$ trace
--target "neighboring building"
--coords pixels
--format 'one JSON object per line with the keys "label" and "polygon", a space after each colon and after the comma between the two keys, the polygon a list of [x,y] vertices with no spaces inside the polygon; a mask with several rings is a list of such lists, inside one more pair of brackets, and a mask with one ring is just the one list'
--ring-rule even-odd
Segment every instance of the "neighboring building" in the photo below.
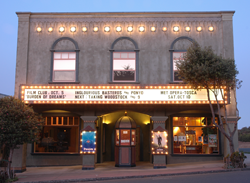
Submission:
{"label": "neighboring building", "polygon": [[[187,85],[182,83],[175,65],[176,61],[181,60],[188,47],[195,41],[202,46],[212,46],[216,53],[226,58],[234,58],[232,19],[234,12],[230,11],[222,12],[152,12],[130,13],[40,13],[18,12],[18,39],[16,73],[15,96],[32,105],[35,111],[42,114],[46,120],[41,136],[40,142],[24,146],[15,152],[14,165],[18,170],[23,171],[26,166],[81,165],[85,168],[94,168],[95,163],[102,163],[106,161],[115,161],[123,165],[130,165],[130,161],[143,161],[152,162],[154,167],[164,167],[168,164],[201,161],[222,160],[222,156],[229,154],[229,148],[220,132],[211,124],[211,114],[206,95],[206,91],[195,91]],[[85,149],[80,146],[84,142],[80,129],[96,130],[96,143],[90,142],[95,145]],[[236,103],[232,100],[227,104],[229,120],[232,124],[236,122]],[[236,149],[238,145],[236,132],[234,141]],[[164,135],[164,129],[167,134],[166,138],[156,133]],[[230,92],[226,93],[230,100]],[[120,132],[117,128],[124,128]]]}
{"label": "neighboring building", "polygon": [[9,96],[1,93],[0,93],[0,98],[2,98],[7,96]]}

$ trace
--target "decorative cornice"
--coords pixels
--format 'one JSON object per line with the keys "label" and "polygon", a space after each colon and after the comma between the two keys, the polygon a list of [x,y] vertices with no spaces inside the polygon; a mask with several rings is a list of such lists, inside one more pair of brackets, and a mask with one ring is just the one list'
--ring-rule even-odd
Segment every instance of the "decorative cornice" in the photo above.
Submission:
{"label": "decorative cornice", "polygon": [[91,17],[77,18],[73,17],[71,18],[30,18],[30,22],[35,23],[63,23],[67,22],[82,23],[101,22],[219,22],[222,20],[221,17],[102,17],[104,18],[100,17],[93,18],[95,17]]}

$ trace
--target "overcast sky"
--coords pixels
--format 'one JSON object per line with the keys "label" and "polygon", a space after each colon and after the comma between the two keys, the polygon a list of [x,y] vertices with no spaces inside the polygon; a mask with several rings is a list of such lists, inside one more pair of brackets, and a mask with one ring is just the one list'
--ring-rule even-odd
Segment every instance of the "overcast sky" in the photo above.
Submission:
{"label": "overcast sky", "polygon": [[236,11],[233,18],[234,40],[235,58],[238,69],[240,73],[238,77],[239,79],[243,80],[243,85],[237,92],[237,98],[241,119],[239,122],[239,129],[246,126],[248,127],[250,121],[247,115],[249,111],[248,105],[250,102],[250,82],[249,78],[250,74],[250,61],[247,49],[249,48],[250,36],[250,0],[174,0],[125,0],[121,1],[113,0],[8,0],[0,0],[0,53],[1,57],[0,62],[0,93],[10,95],[14,95],[15,73],[16,54],[17,42],[17,37],[18,19],[15,12],[144,12],[165,11],[170,12],[175,11],[224,11],[231,10]]}

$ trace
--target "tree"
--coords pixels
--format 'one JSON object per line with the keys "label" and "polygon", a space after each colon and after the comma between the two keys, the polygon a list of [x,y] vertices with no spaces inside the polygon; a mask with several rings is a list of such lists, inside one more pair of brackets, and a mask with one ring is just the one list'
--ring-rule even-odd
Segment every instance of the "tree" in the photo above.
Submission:
{"label": "tree", "polygon": [[16,99],[13,97],[5,97],[0,99],[0,149],[6,147],[9,152],[8,157],[8,161],[7,172],[10,179],[10,173],[11,165],[14,149],[19,145],[26,143],[32,143],[38,141],[38,135],[43,125],[43,120],[41,116],[35,113],[31,107],[23,103],[20,99]]}
{"label": "tree", "polygon": [[[225,59],[221,56],[216,55],[213,51],[211,47],[206,47],[202,49],[198,43],[193,43],[188,49],[186,54],[184,57],[184,61],[180,61],[176,63],[178,70],[178,74],[182,79],[182,80],[190,85],[195,89],[206,89],[211,112],[212,113],[213,123],[221,132],[226,138],[229,142],[231,155],[234,151],[233,137],[237,129],[237,122],[239,119],[236,98],[235,94],[236,110],[237,120],[234,126],[233,130],[231,130],[228,124],[227,117],[226,98],[224,95],[223,90],[221,86],[226,86],[226,89],[229,90],[234,91],[241,86],[241,81],[237,80],[236,77],[238,73],[235,63],[234,59]],[[217,102],[216,107],[212,105],[210,98],[210,92],[214,95]],[[215,121],[215,111],[218,111],[218,115],[220,122],[218,125]],[[221,95],[223,99],[223,103],[219,103],[218,98],[219,95]],[[222,117],[221,110],[221,106],[224,110],[224,117]],[[223,122],[225,123],[225,127],[229,131],[227,133],[223,126]]]}

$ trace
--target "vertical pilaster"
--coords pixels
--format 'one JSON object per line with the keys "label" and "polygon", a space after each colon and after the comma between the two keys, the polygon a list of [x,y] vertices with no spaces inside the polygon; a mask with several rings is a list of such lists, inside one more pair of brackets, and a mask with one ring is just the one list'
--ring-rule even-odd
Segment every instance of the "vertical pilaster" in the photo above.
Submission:
{"label": "vertical pilaster", "polygon": [[[160,127],[164,129],[165,129],[165,123],[168,118],[167,116],[152,116],[151,119],[153,123],[153,130],[154,130],[159,127]],[[167,159],[166,155],[155,155],[154,153],[153,158],[153,167],[156,168],[166,168],[166,157]]]}
{"label": "vertical pilaster", "polygon": [[28,63],[29,38],[30,17],[30,13],[17,13],[18,19],[18,33],[17,48],[16,63],[16,67],[15,86],[15,90],[14,97],[19,98],[19,94],[20,94],[19,88],[20,84],[28,84],[26,83],[27,79]]}
{"label": "vertical pilaster", "polygon": [[[96,154],[84,154],[82,157],[82,170],[90,170],[95,169],[96,156],[97,158]],[[82,121],[83,119],[84,124],[83,128],[86,128],[88,126],[94,129],[96,129],[95,124],[96,119],[97,121],[97,116],[81,116]],[[99,138],[98,136],[97,138]]]}

